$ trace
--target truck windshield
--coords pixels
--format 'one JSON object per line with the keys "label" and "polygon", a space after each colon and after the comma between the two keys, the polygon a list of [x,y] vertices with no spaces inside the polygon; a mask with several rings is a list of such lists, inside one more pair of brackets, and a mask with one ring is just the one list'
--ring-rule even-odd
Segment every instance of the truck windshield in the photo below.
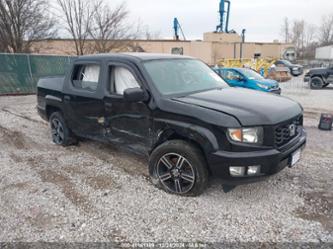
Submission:
{"label": "truck windshield", "polygon": [[283,63],[287,66],[292,66],[292,63],[286,60],[282,60]]}
{"label": "truck windshield", "polygon": [[228,85],[211,69],[201,61],[192,59],[166,59],[164,60],[153,60],[144,63],[145,68],[156,86],[159,92],[164,95],[174,95],[205,91],[218,88],[226,88]]}

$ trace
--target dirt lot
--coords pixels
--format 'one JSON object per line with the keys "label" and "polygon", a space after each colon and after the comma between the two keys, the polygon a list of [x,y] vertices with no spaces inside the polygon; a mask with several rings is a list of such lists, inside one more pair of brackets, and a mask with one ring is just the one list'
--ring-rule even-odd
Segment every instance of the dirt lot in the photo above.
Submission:
{"label": "dirt lot", "polygon": [[145,160],[118,150],[112,146],[90,141],[81,142],[78,147],[61,148],[51,143],[48,125],[37,116],[35,109],[35,97],[0,97],[0,241],[129,241],[133,242],[180,241],[205,242],[231,241],[310,242],[333,241],[333,132],[320,131],[316,128],[320,113],[326,111],[333,113],[333,88],[317,91],[313,91],[304,87],[300,77],[288,83],[282,83],[284,94],[302,103],[305,109],[305,124],[308,134],[308,143],[301,162],[291,169],[287,169],[266,181],[249,185],[240,186],[228,193],[222,191],[221,182],[217,179],[212,180],[209,188],[202,196],[195,198],[183,198],[167,194],[155,188],[149,181]]}

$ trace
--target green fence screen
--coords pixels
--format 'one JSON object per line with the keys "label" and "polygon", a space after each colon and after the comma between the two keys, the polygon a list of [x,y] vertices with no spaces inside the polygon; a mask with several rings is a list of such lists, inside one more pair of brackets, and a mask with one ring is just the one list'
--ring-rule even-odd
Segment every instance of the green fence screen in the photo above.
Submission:
{"label": "green fence screen", "polygon": [[74,57],[66,56],[50,56],[42,55],[20,54],[8,54],[0,53],[0,95],[7,94],[22,94],[35,93],[38,80],[42,77],[64,75],[68,69],[71,62]]}

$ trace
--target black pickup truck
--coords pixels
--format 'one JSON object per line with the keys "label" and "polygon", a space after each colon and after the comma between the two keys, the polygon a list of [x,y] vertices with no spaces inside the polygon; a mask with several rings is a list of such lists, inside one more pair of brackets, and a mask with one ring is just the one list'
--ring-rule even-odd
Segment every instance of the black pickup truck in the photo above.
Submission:
{"label": "black pickup truck", "polygon": [[306,135],[302,125],[303,121],[302,108],[298,103],[286,98],[256,91],[229,87],[217,74],[201,61],[190,57],[182,56],[139,53],[131,54],[107,54],[80,57],[74,61],[65,78],[43,78],[38,83],[38,113],[49,122],[54,143],[65,146],[77,143],[79,137],[83,137],[112,143],[118,146],[147,156],[149,160],[149,172],[155,185],[171,193],[182,195],[195,196],[203,192],[207,185],[209,175],[220,176],[224,184],[235,186],[239,184],[257,181],[276,173],[288,166],[292,167],[300,159],[301,151],[306,142]]}
{"label": "black pickup truck", "polygon": [[331,67],[325,68],[317,68],[311,69],[305,74],[304,78],[304,82],[309,82],[310,88],[313,89],[320,89],[326,87],[330,84],[333,84],[333,65],[329,66]]}
{"label": "black pickup truck", "polygon": [[294,64],[287,60],[277,60],[274,64],[278,67],[284,67],[288,68],[292,76],[296,77],[302,75],[304,70],[302,65],[296,64]]}

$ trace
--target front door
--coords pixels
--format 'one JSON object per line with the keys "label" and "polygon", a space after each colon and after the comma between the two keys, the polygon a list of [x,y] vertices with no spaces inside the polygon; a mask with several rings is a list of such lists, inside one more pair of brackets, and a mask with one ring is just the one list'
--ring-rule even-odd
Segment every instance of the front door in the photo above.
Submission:
{"label": "front door", "polygon": [[235,70],[231,69],[226,69],[225,74],[225,80],[230,86],[235,87],[245,87],[244,84],[245,83],[244,78],[242,75]]}
{"label": "front door", "polygon": [[96,63],[79,63],[74,66],[72,75],[69,79],[68,89],[65,89],[64,102],[66,117],[66,119],[71,130],[76,134],[84,137],[98,139],[103,137],[104,130],[103,121],[105,112],[103,99],[98,92],[99,92],[101,87],[100,78],[101,66]]}
{"label": "front door", "polygon": [[333,82],[333,66],[331,66],[329,70],[329,73],[327,82],[332,84]]}
{"label": "front door", "polygon": [[142,154],[146,154],[150,148],[151,144],[151,129],[152,125],[151,112],[146,103],[142,102],[134,103],[130,103],[124,100],[123,94],[126,89],[131,88],[142,87],[142,78],[140,78],[139,72],[134,70],[130,67],[126,66],[126,64],[113,64],[108,66],[109,78],[109,84],[108,94],[105,98],[105,121],[107,129],[107,137],[111,142],[118,143],[125,146],[132,151]]}

